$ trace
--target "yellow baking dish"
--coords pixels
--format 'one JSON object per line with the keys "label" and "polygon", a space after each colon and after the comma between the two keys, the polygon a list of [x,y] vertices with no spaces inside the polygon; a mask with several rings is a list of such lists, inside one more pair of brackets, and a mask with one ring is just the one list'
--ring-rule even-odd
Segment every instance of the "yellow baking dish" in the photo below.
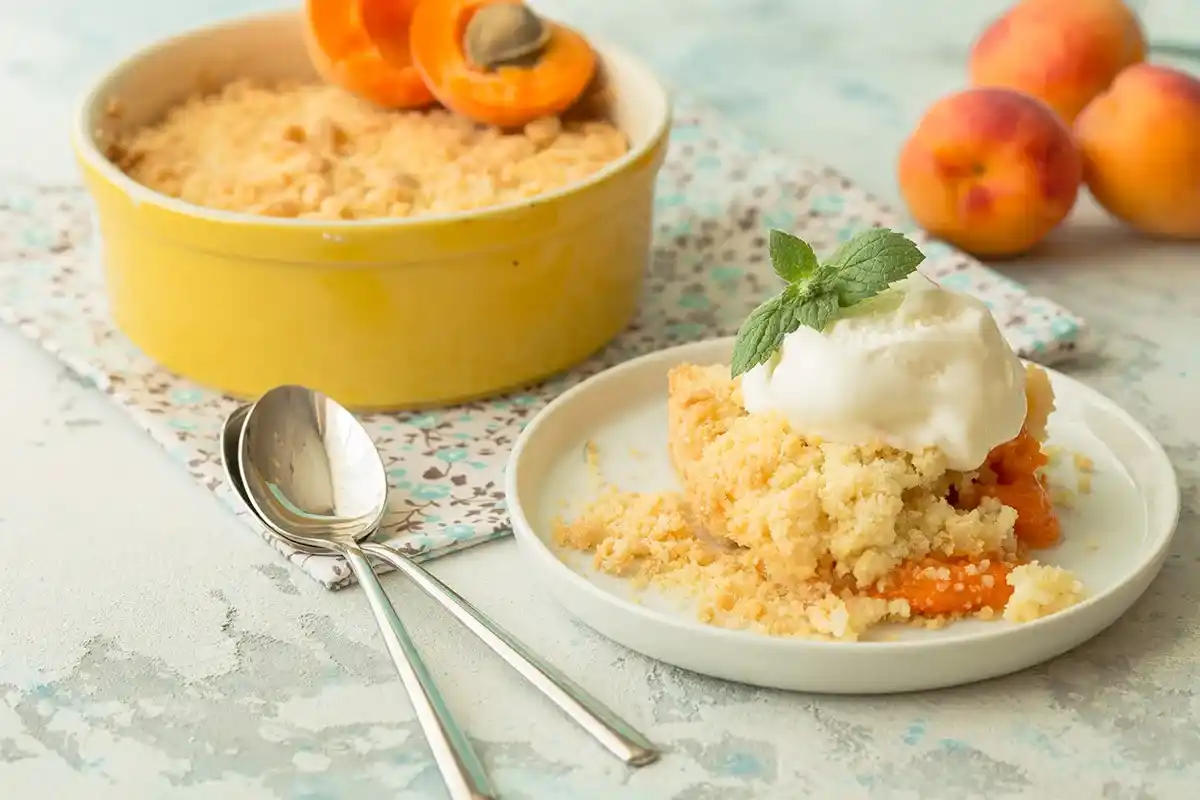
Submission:
{"label": "yellow baking dish", "polygon": [[239,396],[252,397],[277,384],[297,383],[316,388],[357,409],[400,409],[464,401],[527,384],[570,367],[601,348],[629,323],[638,302],[650,247],[654,182],[665,152],[670,120],[668,95],[649,70],[619,50],[598,46],[613,120],[630,138],[631,151],[586,181],[526,201],[470,212],[390,220],[338,221],[279,219],[205,209],[156,193],[130,179],[104,156],[103,145],[121,130],[155,121],[197,89],[245,76],[268,80],[316,78],[305,52],[301,17],[289,12],[240,19],[191,32],[142,50],[105,75],[83,99],[73,122],[73,145],[96,209],[108,295],[116,324],[137,346],[166,367],[192,380]]}

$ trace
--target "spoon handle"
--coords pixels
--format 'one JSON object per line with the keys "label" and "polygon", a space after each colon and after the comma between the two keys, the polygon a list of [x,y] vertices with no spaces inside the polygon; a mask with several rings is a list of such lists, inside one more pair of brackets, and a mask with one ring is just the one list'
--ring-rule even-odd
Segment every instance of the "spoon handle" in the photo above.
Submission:
{"label": "spoon handle", "polygon": [[655,762],[661,754],[650,741],[567,676],[542,659],[469,602],[413,560],[380,543],[364,542],[361,546],[364,552],[382,559],[401,571],[567,714],[605,748],[631,766],[639,767]]}
{"label": "spoon handle", "polygon": [[410,700],[452,800],[496,800],[496,796],[482,764],[467,738],[455,722],[420,655],[385,593],[363,551],[357,546],[341,546],[341,553],[347,560],[365,593],[389,653]]}

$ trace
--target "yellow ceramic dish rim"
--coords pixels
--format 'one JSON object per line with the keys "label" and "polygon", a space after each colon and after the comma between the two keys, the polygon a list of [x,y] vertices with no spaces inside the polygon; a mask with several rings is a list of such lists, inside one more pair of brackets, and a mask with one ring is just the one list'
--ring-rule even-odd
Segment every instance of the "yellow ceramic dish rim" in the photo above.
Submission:
{"label": "yellow ceramic dish rim", "polygon": [[[657,163],[673,121],[671,94],[650,69],[623,49],[590,37],[591,44],[601,57],[616,60],[638,73],[637,80],[662,98],[662,116],[650,124],[651,133],[625,154],[584,179],[530,198],[478,209],[396,218],[353,220],[284,219],[204,207],[159,193],[129,177],[101,151],[91,126],[109,99],[107,94],[116,79],[139,62],[173,48],[198,35],[300,16],[291,10],[244,15],[180,32],[144,45],[116,63],[88,88],[76,105],[71,124],[71,145],[84,166],[125,194],[136,204],[154,206],[171,215],[236,226],[241,237],[252,231],[278,236],[283,233],[311,233],[302,247],[285,247],[303,257],[280,254],[280,239],[272,240],[274,255],[267,260],[319,264],[330,267],[351,266],[381,258],[354,258],[355,242],[369,236],[372,252],[378,252],[378,234],[423,229],[458,223],[505,225],[508,230],[502,241],[512,244],[511,224],[514,217],[527,215],[549,205],[552,213],[561,213],[562,202],[585,192],[591,192],[617,174]],[[253,259],[265,259],[260,253],[235,252],[243,248],[210,245],[206,250]],[[390,262],[422,260],[426,254],[414,253],[407,259],[386,258]],[[479,253],[477,245],[469,251]]]}

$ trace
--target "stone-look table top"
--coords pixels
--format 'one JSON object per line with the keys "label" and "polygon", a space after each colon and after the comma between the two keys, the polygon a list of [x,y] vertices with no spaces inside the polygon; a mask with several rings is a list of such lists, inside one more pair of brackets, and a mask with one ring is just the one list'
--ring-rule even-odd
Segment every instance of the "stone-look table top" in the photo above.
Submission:
{"label": "stone-look table top", "polygon": [[[1185,503],[1180,535],[1160,578],[1128,616],[1090,644],[1045,666],[985,685],[899,698],[820,698],[735,686],[684,673],[625,651],[572,622],[532,587],[511,541],[485,545],[435,563],[440,576],[670,749],[660,765],[628,773],[395,574],[384,579],[505,797],[550,800],[802,798],[1194,798],[1200,776],[1199,525],[1200,419],[1192,396],[1200,370],[1200,250],[1145,242],[1114,228],[1086,201],[1038,255],[1001,266],[1009,275],[1089,318],[1097,334],[1095,351],[1067,370],[1120,402],[1162,438],[1180,474]],[[0,796],[69,798],[440,798],[440,783],[358,591],[330,593],[280,561],[102,399],[10,331],[0,331],[4,399],[0,411]],[[676,85],[709,102],[779,150],[819,155],[890,200],[896,197],[892,163],[900,141],[930,101],[964,82],[964,53],[971,37],[1005,2],[728,0],[542,0],[539,7],[642,54]],[[243,1],[41,0],[0,9],[0,174],[57,184],[76,180],[64,130],[73,99],[104,65],[152,37],[255,7]],[[1200,7],[1188,0],[1150,0],[1146,19],[1153,38],[1200,41]]]}

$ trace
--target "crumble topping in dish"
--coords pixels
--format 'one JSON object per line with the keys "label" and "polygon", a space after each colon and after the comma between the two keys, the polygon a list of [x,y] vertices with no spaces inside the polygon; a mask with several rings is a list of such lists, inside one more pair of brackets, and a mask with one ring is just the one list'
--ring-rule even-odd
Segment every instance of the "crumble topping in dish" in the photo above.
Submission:
{"label": "crumble topping in dish", "polygon": [[108,157],[133,179],[155,191],[204,207],[284,218],[344,219],[397,218],[477,209],[533,197],[585,179],[628,151],[626,136],[609,122],[564,120],[554,117],[535,120],[512,134],[481,125],[445,110],[392,111],[378,108],[332,86],[306,84],[267,86],[239,79],[214,94],[199,94],[171,109],[163,120],[108,144]]}

